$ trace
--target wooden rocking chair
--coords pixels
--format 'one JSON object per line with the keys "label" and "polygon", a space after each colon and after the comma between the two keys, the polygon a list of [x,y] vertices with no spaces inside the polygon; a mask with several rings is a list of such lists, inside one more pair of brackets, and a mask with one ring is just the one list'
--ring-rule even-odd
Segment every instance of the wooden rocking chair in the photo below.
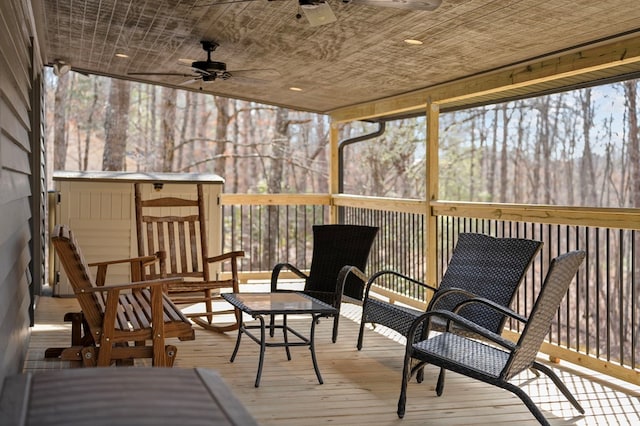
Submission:
{"label": "wooden rocking chair", "polygon": [[[68,348],[51,348],[46,351],[45,357],[55,355],[64,360],[82,361],[85,366],[108,366],[114,363],[122,365],[131,364],[135,358],[151,358],[154,366],[169,367],[173,365],[177,350],[174,345],[165,345],[165,338],[175,337],[181,340],[194,340],[195,334],[190,322],[162,291],[162,286],[180,280],[179,278],[160,279],[122,284],[104,284],[107,266],[121,261],[99,263],[97,276],[94,280],[71,230],[63,225],[56,225],[52,235],[52,242],[82,310],[69,319],[73,322],[72,346]],[[128,259],[132,265],[136,264],[141,268],[148,262],[148,258]]]}
{"label": "wooden rocking chair", "polygon": [[[243,251],[235,251],[211,257],[208,252],[205,212],[205,204],[202,184],[197,184],[197,200],[167,196],[143,200],[140,184],[135,183],[135,202],[138,251],[139,256],[157,255],[160,260],[160,266],[158,270],[152,265],[145,273],[145,279],[161,278],[184,278],[183,282],[166,285],[165,290],[175,304],[183,307],[183,313],[195,323],[206,329],[218,332],[224,332],[237,329],[238,323],[233,308],[214,309],[214,301],[227,304],[220,296],[220,289],[229,288],[238,293],[238,272],[237,259],[245,255]],[[230,262],[231,278],[222,280],[215,279],[210,268],[211,264],[225,261]],[[214,316],[233,315],[234,320],[214,322]]]}

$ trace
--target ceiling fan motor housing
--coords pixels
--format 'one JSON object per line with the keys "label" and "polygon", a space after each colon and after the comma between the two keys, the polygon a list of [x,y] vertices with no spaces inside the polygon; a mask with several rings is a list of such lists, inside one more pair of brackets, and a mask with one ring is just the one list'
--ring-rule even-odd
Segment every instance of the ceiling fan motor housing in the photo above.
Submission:
{"label": "ceiling fan motor housing", "polygon": [[226,64],[222,62],[212,61],[196,61],[192,63],[192,67],[209,73],[222,72],[226,71]]}

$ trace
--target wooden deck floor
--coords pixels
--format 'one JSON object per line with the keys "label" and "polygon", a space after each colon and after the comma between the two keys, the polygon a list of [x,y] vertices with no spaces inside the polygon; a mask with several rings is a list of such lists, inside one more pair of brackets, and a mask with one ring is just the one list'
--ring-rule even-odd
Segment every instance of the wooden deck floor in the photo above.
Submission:
{"label": "wooden deck floor", "polygon": [[[196,341],[178,343],[177,368],[204,367],[217,370],[260,424],[269,425],[447,425],[533,425],[538,424],[521,401],[508,392],[449,373],[443,397],[437,397],[434,390],[437,372],[435,368],[427,368],[423,384],[411,383],[408,392],[407,413],[403,421],[396,417],[396,405],[399,392],[403,347],[397,340],[370,330],[365,335],[365,349],[359,352],[355,347],[358,328],[359,308],[348,304],[343,309],[338,342],[331,344],[331,321],[323,320],[317,328],[317,353],[324,384],[319,385],[314,374],[309,352],[306,348],[292,348],[292,361],[287,361],[283,349],[267,348],[261,385],[258,389],[253,386],[257,367],[258,345],[244,338],[235,362],[229,362],[237,333],[217,334],[196,328]],[[586,416],[580,416],[546,378],[536,379],[524,373],[520,384],[533,398],[553,425],[609,425],[640,424],[640,390],[624,383],[612,384],[607,377],[586,374],[573,369],[555,366],[561,377],[587,411]],[[61,322],[64,312],[78,310],[75,299],[43,297],[39,300],[25,371],[68,368],[73,366],[58,360],[43,360],[44,348],[65,345],[69,338],[69,326]],[[289,322],[298,330],[308,332],[309,318],[298,318]]]}

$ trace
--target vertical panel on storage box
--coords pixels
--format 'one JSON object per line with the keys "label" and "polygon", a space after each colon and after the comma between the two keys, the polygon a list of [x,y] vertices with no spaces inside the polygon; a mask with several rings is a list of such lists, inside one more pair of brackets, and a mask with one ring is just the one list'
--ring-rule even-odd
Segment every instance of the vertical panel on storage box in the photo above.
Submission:
{"label": "vertical panel on storage box", "polygon": [[[57,222],[67,224],[74,233],[87,262],[122,259],[129,258],[131,253],[130,245],[132,229],[132,183],[126,182],[58,181],[58,190],[61,196]],[[127,282],[131,278],[127,264],[109,266],[107,283]],[[59,281],[55,287],[55,294],[59,296],[74,295],[63,271],[59,275]]]}

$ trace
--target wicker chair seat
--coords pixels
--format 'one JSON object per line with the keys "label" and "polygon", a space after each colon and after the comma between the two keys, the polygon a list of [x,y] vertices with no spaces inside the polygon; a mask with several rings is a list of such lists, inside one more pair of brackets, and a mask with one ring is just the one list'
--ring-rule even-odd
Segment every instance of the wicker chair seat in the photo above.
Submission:
{"label": "wicker chair seat", "polygon": [[404,336],[407,336],[410,326],[414,320],[425,312],[396,304],[392,304],[376,299],[370,298],[367,302],[367,308],[366,313],[363,317],[363,321],[375,324],[380,324],[392,329]]}

